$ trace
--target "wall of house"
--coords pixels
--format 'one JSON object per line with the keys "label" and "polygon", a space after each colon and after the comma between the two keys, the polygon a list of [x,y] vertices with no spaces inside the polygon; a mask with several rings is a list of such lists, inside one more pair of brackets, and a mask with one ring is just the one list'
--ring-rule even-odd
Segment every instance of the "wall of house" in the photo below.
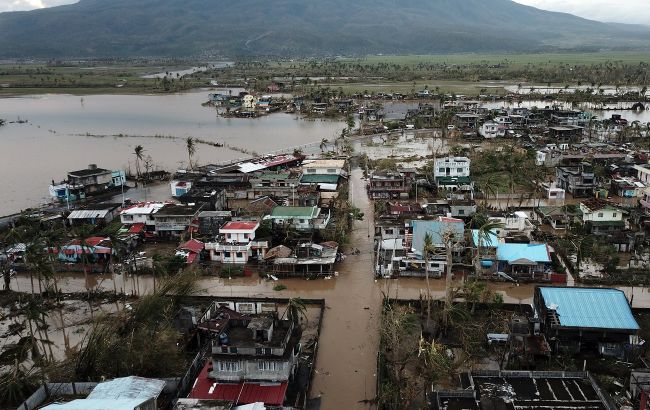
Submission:
{"label": "wall of house", "polygon": [[623,221],[623,213],[619,210],[615,210],[603,209],[593,212],[587,212],[583,206],[580,207],[583,211],[583,221],[585,222],[589,221],[594,222],[607,221],[605,222],[618,221]]}
{"label": "wall of house", "polygon": [[226,242],[248,243],[255,239],[255,230],[220,230],[220,234],[224,235]]}
{"label": "wall of house", "polygon": [[235,356],[232,360],[226,359],[213,359],[213,370],[210,374],[210,377],[220,381],[237,382],[246,380],[255,381],[280,382],[288,380],[294,368],[296,361],[295,355],[291,355],[287,360],[247,359],[239,359]]}

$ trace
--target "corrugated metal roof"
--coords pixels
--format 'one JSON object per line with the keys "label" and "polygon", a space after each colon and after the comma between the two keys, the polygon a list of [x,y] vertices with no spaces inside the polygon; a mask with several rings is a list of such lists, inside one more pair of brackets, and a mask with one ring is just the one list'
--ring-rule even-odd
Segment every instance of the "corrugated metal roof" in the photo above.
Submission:
{"label": "corrugated metal roof", "polygon": [[623,329],[638,330],[639,326],[634,318],[630,307],[624,293],[620,290],[604,288],[546,287],[541,287],[540,291],[546,308],[556,310],[561,326],[606,329]]}
{"label": "corrugated metal roof", "polygon": [[417,220],[413,220],[413,249],[421,254],[424,247],[424,239],[427,233],[431,236],[433,246],[444,246],[444,241],[443,236],[448,232],[453,233],[454,239],[457,241],[462,241],[464,234],[464,223],[459,220],[435,220],[431,221]]}
{"label": "corrugated metal roof", "polygon": [[530,244],[508,243],[499,243],[497,246],[497,260],[504,261],[510,263],[519,262],[516,264],[523,264],[520,262],[526,260],[528,261],[542,263],[547,263],[551,262],[547,244]]}
{"label": "corrugated metal roof", "polygon": [[69,214],[68,219],[88,219],[101,218],[105,218],[109,211],[110,210],[74,210]]}

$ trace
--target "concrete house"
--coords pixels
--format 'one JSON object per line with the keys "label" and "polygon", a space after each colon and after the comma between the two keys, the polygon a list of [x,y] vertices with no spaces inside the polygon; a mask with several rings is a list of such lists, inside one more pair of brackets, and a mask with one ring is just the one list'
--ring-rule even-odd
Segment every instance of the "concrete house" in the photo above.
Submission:
{"label": "concrete house", "polygon": [[445,177],[470,177],[470,170],[471,160],[466,157],[444,157],[435,159],[434,176],[436,180]]}
{"label": "concrete house", "polygon": [[303,207],[279,206],[274,208],[270,216],[270,218],[274,225],[285,226],[291,226],[296,229],[305,231],[319,229],[325,229],[329,223],[330,219],[330,211],[328,210],[326,214],[321,214],[321,208],[315,206]]}
{"label": "concrete house", "polygon": [[113,187],[115,181],[122,182],[116,186],[120,186],[125,181],[119,177],[114,180],[113,171],[99,168],[94,164],[90,164],[87,169],[69,172],[67,176],[68,183],[72,185],[80,185],[84,187],[86,194],[100,193]]}
{"label": "concrete house", "polygon": [[206,244],[206,248],[210,253],[210,259],[213,261],[226,264],[247,264],[251,258],[263,259],[268,249],[268,242],[264,241],[255,241],[255,234],[259,226],[259,222],[255,221],[231,221],[222,226],[219,230],[219,235],[216,242],[210,242]]}
{"label": "concrete house", "polygon": [[[266,406],[282,406],[286,393],[289,379],[294,377],[300,351],[301,328],[292,321],[279,319],[274,303],[237,302],[234,310],[215,302],[199,321],[198,327],[201,332],[209,334],[212,341],[211,357],[199,375],[188,398],[211,400],[229,400],[241,405],[258,402],[261,396]],[[261,311],[256,310],[256,305],[261,305]]]}
{"label": "concrete house", "polygon": [[372,199],[408,199],[411,189],[411,181],[402,174],[400,173],[391,172],[381,173],[375,172],[370,176],[370,180],[368,186],[368,191]]}
{"label": "concrete house", "polygon": [[125,208],[121,211],[120,216],[121,223],[129,228],[129,232],[137,234],[138,233],[148,232],[152,234],[155,230],[155,224],[154,215],[166,204],[162,202],[147,202],[145,203],[139,203]]}
{"label": "concrete house", "polygon": [[620,231],[626,229],[626,224],[624,216],[624,211],[614,205],[608,201],[602,199],[594,198],[581,202],[579,206],[582,213],[582,221],[592,233],[596,234]]}
{"label": "concrete house", "polygon": [[95,225],[101,223],[109,223],[118,215],[118,211],[120,207],[120,204],[97,204],[93,205],[90,205],[81,209],[74,210],[68,215],[67,219],[71,226],[75,226],[85,224]]}
{"label": "concrete house", "polygon": [[203,204],[191,205],[167,204],[157,211],[153,216],[155,228],[155,232],[158,237],[179,237],[191,227],[198,229],[198,215],[204,206]]}
{"label": "concrete house", "polygon": [[571,194],[575,197],[589,197],[594,194],[596,187],[596,180],[593,168],[589,163],[583,163],[579,166],[571,167],[557,167],[556,172],[557,184],[560,189],[563,189]]}

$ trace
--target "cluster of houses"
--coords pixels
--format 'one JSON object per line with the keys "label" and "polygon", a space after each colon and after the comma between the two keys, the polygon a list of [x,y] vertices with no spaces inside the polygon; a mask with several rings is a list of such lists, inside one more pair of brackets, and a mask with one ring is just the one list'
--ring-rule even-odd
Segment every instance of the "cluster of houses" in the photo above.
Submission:
{"label": "cluster of houses", "polygon": [[263,96],[243,91],[233,96],[231,89],[228,93],[213,93],[209,94],[209,103],[219,108],[224,108],[226,115],[244,118],[249,118],[270,113],[283,111],[292,113],[296,112],[314,115],[324,115],[329,113],[333,114],[349,112],[354,106],[354,100],[350,99],[338,99],[322,97],[317,96],[312,98],[308,98],[301,96],[287,97],[281,94],[276,94],[280,91],[279,87],[270,87],[266,90],[270,93]]}
{"label": "cluster of houses", "polygon": [[[166,201],[111,203],[87,203],[60,215],[69,226],[75,227],[80,225],[103,226],[113,223],[121,223],[120,237],[132,248],[143,242],[171,241],[180,242],[177,253],[190,263],[200,262],[227,265],[266,264],[267,270],[277,275],[327,276],[335,273],[334,264],[342,258],[337,243],[326,239],[326,232],[334,228],[333,209],[341,188],[347,184],[348,173],[346,159],[326,159],[306,160],[303,155],[294,154],[261,157],[225,165],[210,165],[191,170],[180,170],[174,174],[170,186],[172,200]],[[99,271],[106,268],[107,260],[112,253],[108,238],[85,239],[85,243],[69,243],[59,254],[59,258],[67,263],[96,263]],[[298,238],[294,244],[272,240],[281,231]],[[108,174],[112,172],[94,167],[84,174]],[[84,180],[86,191],[92,189],[89,180]]]}
{"label": "cluster of houses", "polygon": [[[383,211],[377,214],[375,226],[375,274],[382,277],[419,276],[442,276],[446,270],[448,261],[445,248],[452,244],[453,263],[465,266],[475,264],[474,273],[480,276],[512,281],[526,281],[566,283],[565,271],[552,246],[544,241],[544,232],[553,232],[561,237],[570,226],[582,226],[586,234],[593,235],[602,243],[609,243],[615,251],[633,256],[644,241],[650,213],[650,190],[644,181],[650,180],[650,165],[629,163],[610,166],[612,174],[608,182],[602,180],[598,183],[591,164],[583,163],[575,167],[558,165],[556,181],[543,186],[547,196],[544,202],[504,211],[488,207],[485,211],[487,218],[502,227],[487,233],[469,229],[473,217],[477,211],[477,203],[474,197],[474,184],[470,174],[470,159],[466,157],[444,157],[434,159],[433,176],[419,175],[416,170],[407,168],[389,172],[372,172],[368,179],[368,192]],[[425,252],[425,236],[431,242]],[[422,199],[422,190],[427,190],[427,200]],[[628,170],[625,177],[620,175],[623,168]],[[431,191],[436,192],[435,199],[430,195]],[[571,202],[566,202],[570,194]]]}

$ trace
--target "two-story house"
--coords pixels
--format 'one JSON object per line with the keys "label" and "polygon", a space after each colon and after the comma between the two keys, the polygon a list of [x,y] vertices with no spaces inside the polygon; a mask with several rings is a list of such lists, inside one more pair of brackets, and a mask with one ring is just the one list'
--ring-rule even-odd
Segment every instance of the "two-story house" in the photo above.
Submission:
{"label": "two-story house", "polygon": [[282,406],[290,379],[294,378],[301,349],[300,341],[301,329],[295,320],[280,319],[275,310],[248,314],[241,310],[234,310],[224,306],[220,306],[215,302],[199,321],[198,327],[201,332],[209,334],[212,341],[211,358],[199,375],[188,397],[198,399],[229,400],[241,405],[262,401],[268,406]]}
{"label": "two-story house", "polygon": [[574,167],[557,167],[556,170],[557,186],[575,197],[589,197],[593,195],[596,188],[596,180],[593,168],[589,163],[582,163],[581,165]]}
{"label": "two-story house", "polygon": [[435,159],[434,174],[436,181],[441,178],[450,177],[455,178],[470,177],[470,170],[471,160],[466,157],[444,157]]}
{"label": "two-story house", "polygon": [[80,185],[84,187],[86,194],[100,193],[113,187],[115,182],[119,182],[119,186],[124,183],[124,179],[119,175],[114,178],[113,171],[97,167],[95,164],[90,164],[87,169],[68,172],[67,179],[68,179],[68,183],[74,186]]}
{"label": "two-story house", "polygon": [[386,173],[375,172],[370,177],[368,188],[369,196],[373,199],[408,199],[411,189],[411,180],[407,178],[402,174],[398,172],[384,172]]}
{"label": "two-story house", "polygon": [[121,211],[120,216],[121,223],[129,227],[129,233],[137,234],[144,233],[148,233],[152,235],[155,231],[155,225],[154,214],[164,207],[166,203],[160,202],[148,202],[144,203],[139,203],[125,208]]}
{"label": "two-story house", "polygon": [[624,230],[626,226],[624,215],[624,211],[614,205],[610,202],[602,199],[594,198],[582,202],[579,206],[582,213],[582,222],[592,234],[605,234]]}
{"label": "two-story house", "polygon": [[192,226],[198,230],[198,215],[204,206],[204,204],[189,205],[171,204],[167,204],[157,211],[153,216],[155,227],[155,232],[158,237],[179,237],[184,233]]}
{"label": "two-story house", "polygon": [[255,221],[230,221],[223,225],[219,230],[218,241],[206,243],[206,248],[210,253],[210,259],[213,261],[228,264],[247,264],[250,258],[263,259],[268,248],[268,242],[264,241],[255,241],[255,234],[259,226],[259,222]]}

